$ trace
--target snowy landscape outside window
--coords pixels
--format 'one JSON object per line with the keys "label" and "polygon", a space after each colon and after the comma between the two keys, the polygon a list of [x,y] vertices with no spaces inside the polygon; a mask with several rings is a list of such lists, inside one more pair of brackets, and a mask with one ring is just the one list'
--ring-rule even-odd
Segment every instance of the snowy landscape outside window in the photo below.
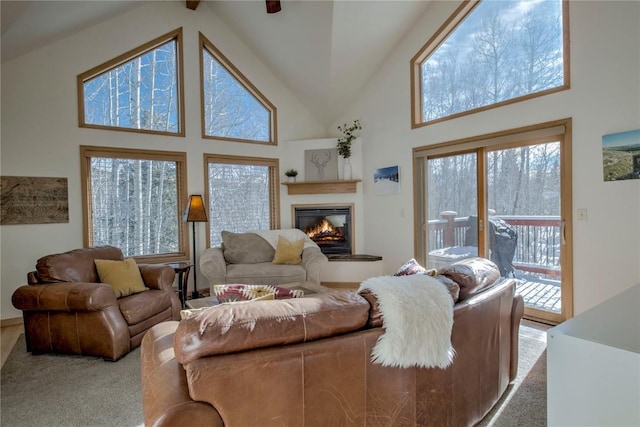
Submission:
{"label": "snowy landscape outside window", "polygon": [[84,73],[77,77],[83,101],[80,110],[80,125],[88,127],[117,128],[164,134],[184,134],[181,124],[182,110],[181,69],[179,57],[181,46],[181,30],[177,30]]}
{"label": "snowy landscape outside window", "polygon": [[210,219],[209,226],[210,247],[220,246],[222,241],[221,236],[221,231],[227,231],[239,233],[255,230],[267,230],[279,227],[279,216],[277,202],[278,198],[277,187],[277,159],[257,159],[228,156],[224,157],[208,156],[207,160],[208,170],[208,190]]}
{"label": "snowy landscape outside window", "polygon": [[167,155],[161,155],[156,152],[144,159],[144,154],[138,150],[130,155],[123,149],[111,154],[106,151],[100,152],[97,147],[83,147],[83,156],[89,174],[85,180],[89,186],[90,200],[87,200],[89,246],[112,245],[120,248],[125,256],[148,257],[168,256],[176,257],[185,253],[182,243],[183,224],[179,215],[185,191],[181,184],[186,158],[182,153]]}
{"label": "snowy landscape outside window", "polygon": [[413,84],[421,90],[416,94],[417,110],[415,121],[422,124],[461,115],[499,105],[568,88],[568,45],[565,41],[567,19],[562,19],[567,12],[566,3],[561,0],[532,1],[528,0],[484,0],[479,3],[475,2],[464,3],[454,16],[454,28],[443,27],[413,60],[412,71],[419,70],[419,80]]}

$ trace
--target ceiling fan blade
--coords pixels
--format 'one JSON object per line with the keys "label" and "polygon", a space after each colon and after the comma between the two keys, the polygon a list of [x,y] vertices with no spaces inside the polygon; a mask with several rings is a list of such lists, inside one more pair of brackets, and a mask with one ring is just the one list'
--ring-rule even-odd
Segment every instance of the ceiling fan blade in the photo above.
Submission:
{"label": "ceiling fan blade", "polygon": [[200,1],[201,0],[186,0],[186,7],[191,10],[196,10]]}
{"label": "ceiling fan blade", "polygon": [[271,14],[272,13],[276,13],[280,11],[281,11],[281,7],[280,0],[266,0],[266,5],[267,13]]}

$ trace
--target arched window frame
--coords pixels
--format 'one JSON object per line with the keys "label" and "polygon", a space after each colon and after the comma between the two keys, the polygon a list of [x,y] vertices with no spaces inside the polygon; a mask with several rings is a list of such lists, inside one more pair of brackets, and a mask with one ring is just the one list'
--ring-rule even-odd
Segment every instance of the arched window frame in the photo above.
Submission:
{"label": "arched window frame", "polygon": [[422,103],[423,93],[421,68],[423,64],[431,55],[467,17],[482,0],[464,0],[461,4],[410,61],[411,105],[411,122],[412,128],[417,128],[503,106],[530,99],[570,89],[570,57],[569,0],[562,0],[562,20],[563,32],[562,36],[563,52],[563,84],[553,88],[520,96],[510,99],[427,121],[422,121]]}
{"label": "arched window frame", "polygon": [[[259,90],[256,86],[251,83],[248,78],[243,75],[238,68],[234,66],[224,54],[219,50],[201,33],[199,33],[200,80],[201,92],[201,116],[202,138],[238,142],[252,143],[272,145],[277,145],[277,109]],[[260,103],[269,113],[269,140],[265,141],[249,139],[222,137],[207,134],[206,127],[204,81],[204,63],[203,56],[205,50],[210,55],[232,75],[236,81]]]}
{"label": "arched window frame", "polygon": [[[183,34],[182,27],[177,29],[148,42],[117,57],[93,68],[77,76],[78,112],[79,127],[153,134],[160,135],[180,136],[185,137],[184,115],[185,117],[184,86],[183,77],[184,73],[183,60]],[[176,46],[176,77],[177,93],[178,97],[177,101],[178,119],[177,117],[178,128],[177,132],[168,132],[155,130],[113,126],[97,125],[86,122],[85,115],[84,83],[100,75],[108,72],[167,43],[175,40]]]}

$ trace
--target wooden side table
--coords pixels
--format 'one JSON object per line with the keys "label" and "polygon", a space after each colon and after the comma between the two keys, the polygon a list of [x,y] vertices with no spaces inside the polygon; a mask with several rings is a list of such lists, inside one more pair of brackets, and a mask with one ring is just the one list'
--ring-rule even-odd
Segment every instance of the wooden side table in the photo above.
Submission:
{"label": "wooden side table", "polygon": [[166,264],[174,269],[174,272],[178,274],[178,291],[181,304],[182,308],[185,308],[187,287],[189,274],[190,270],[193,265],[191,262],[185,262],[180,262],[168,263]]}

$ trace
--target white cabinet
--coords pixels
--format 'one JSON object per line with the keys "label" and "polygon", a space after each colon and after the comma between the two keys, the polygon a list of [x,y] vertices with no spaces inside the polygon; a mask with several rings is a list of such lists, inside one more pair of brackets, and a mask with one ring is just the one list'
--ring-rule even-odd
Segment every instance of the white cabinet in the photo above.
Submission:
{"label": "white cabinet", "polygon": [[636,285],[593,308],[547,331],[547,407],[549,427],[560,426],[640,426],[640,285]]}

